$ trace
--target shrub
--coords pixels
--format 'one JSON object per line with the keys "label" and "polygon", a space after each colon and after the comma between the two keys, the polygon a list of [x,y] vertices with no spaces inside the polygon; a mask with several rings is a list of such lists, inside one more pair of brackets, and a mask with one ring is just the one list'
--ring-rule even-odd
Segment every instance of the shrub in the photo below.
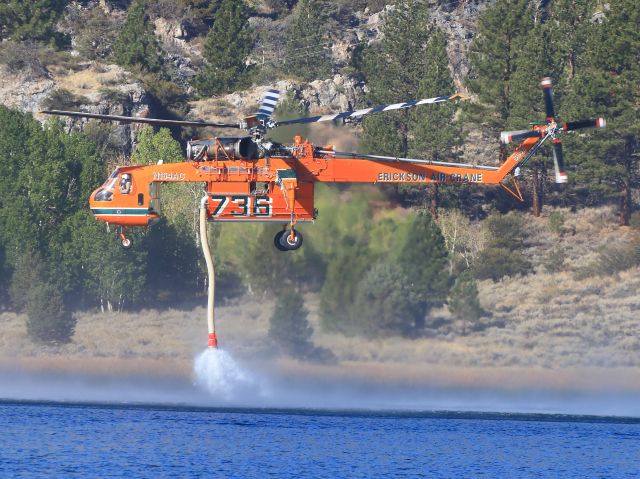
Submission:
{"label": "shrub", "polygon": [[54,285],[48,284],[40,283],[33,286],[30,290],[28,295],[27,310],[28,317],[27,322],[27,331],[29,336],[35,341],[45,343],[65,343],[69,342],[74,333],[76,322],[75,318],[65,308],[61,292]]}
{"label": "shrub", "polygon": [[496,282],[506,276],[526,275],[531,269],[531,264],[523,254],[518,251],[514,251],[504,248],[488,247],[481,252],[476,259],[473,269],[473,274],[476,279],[491,279]]}
{"label": "shrub", "polygon": [[78,109],[81,105],[90,104],[91,102],[89,99],[83,96],[79,96],[74,94],[68,90],[61,88],[52,91],[44,101],[42,106],[46,109],[53,110],[73,110]]}
{"label": "shrub", "polygon": [[493,214],[487,218],[483,226],[489,237],[488,246],[490,247],[507,249],[512,251],[524,247],[524,222],[523,217],[512,212],[505,215],[497,214]]}
{"label": "shrub", "polygon": [[111,54],[118,30],[118,24],[113,16],[105,15],[101,8],[94,8],[82,15],[78,22],[78,32],[76,41],[77,49],[81,55],[92,60],[107,58]]}
{"label": "shrub", "polygon": [[564,233],[564,229],[565,219],[563,212],[553,211],[549,216],[549,228],[551,232],[556,234],[556,235],[560,236]]}
{"label": "shrub", "polygon": [[554,273],[562,271],[566,265],[564,263],[566,256],[565,252],[560,248],[553,248],[547,255],[543,261],[543,265],[546,271],[550,273]]}
{"label": "shrub", "polygon": [[0,63],[5,64],[11,73],[16,73],[21,72],[26,73],[29,77],[34,78],[44,77],[48,72],[40,60],[40,49],[39,45],[32,41],[20,42],[8,41],[1,44],[0,49]]}

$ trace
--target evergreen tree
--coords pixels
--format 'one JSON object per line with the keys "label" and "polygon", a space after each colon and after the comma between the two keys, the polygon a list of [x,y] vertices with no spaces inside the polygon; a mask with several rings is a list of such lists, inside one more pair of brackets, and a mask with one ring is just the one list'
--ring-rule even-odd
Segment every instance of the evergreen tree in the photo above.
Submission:
{"label": "evergreen tree", "polygon": [[288,72],[300,76],[306,81],[325,78],[331,74],[330,43],[325,27],[326,23],[322,3],[318,0],[300,0],[296,8],[296,15],[288,37],[286,62],[284,66]]}
{"label": "evergreen tree", "polygon": [[270,319],[268,335],[288,353],[297,357],[304,357],[314,347],[310,341],[313,331],[307,319],[308,312],[304,306],[304,301],[302,295],[295,291],[285,289],[280,292],[276,303],[274,311]]}
{"label": "evergreen tree", "polygon": [[188,8],[192,18],[202,21],[206,26],[211,27],[215,19],[215,15],[221,4],[221,0],[180,0],[180,2]]}
{"label": "evergreen tree", "polygon": [[640,49],[640,12],[634,0],[616,0],[611,2],[602,24],[594,24],[589,32],[585,65],[579,70],[570,85],[569,97],[563,106],[564,118],[574,119],[602,116],[606,117],[607,129],[600,131],[585,130],[579,142],[572,144],[575,152],[572,158],[577,165],[576,178],[578,183],[588,185],[588,192],[593,199],[600,201],[603,197],[618,198],[620,205],[620,224],[628,224],[632,209],[632,189],[638,185],[638,169],[640,158],[640,96],[637,86],[640,82],[640,66],[637,53]]}
{"label": "evergreen tree", "polygon": [[207,36],[204,46],[204,56],[207,63],[204,71],[195,78],[193,84],[199,93],[206,96],[231,92],[234,88],[247,85],[249,70],[245,62],[251,48],[247,8],[244,3],[234,0],[222,0],[213,20],[213,26]]}
{"label": "evergreen tree", "polygon": [[10,39],[18,41],[27,40],[36,40],[61,46],[65,37],[55,30],[57,23],[62,16],[68,0],[4,0],[0,6],[0,40]]}
{"label": "evergreen tree", "polygon": [[[455,161],[458,156],[458,150],[462,144],[462,129],[455,119],[455,114],[458,106],[451,103],[416,108],[412,113],[413,117],[411,128],[413,139],[410,144],[410,156],[435,161]],[[425,98],[452,93],[455,89],[449,69],[449,62],[446,47],[446,39],[441,29],[435,28],[426,45],[425,53],[426,57],[432,59],[418,86],[418,98]],[[431,213],[436,217],[439,204],[438,191],[438,185],[434,183],[432,187],[431,202]],[[404,191],[413,192],[418,189],[424,189],[424,186],[410,186]]]}
{"label": "evergreen tree", "polygon": [[16,262],[11,280],[10,294],[13,305],[16,311],[22,312],[26,309],[30,290],[35,286],[44,282],[45,271],[43,262],[39,252],[27,245],[24,252]]}
{"label": "evergreen tree", "polygon": [[126,21],[114,44],[113,51],[113,56],[117,64],[127,68],[135,67],[143,72],[152,73],[159,73],[163,65],[160,46],[155,36],[154,27],[145,11],[144,0],[136,0],[129,9]]}
{"label": "evergreen tree", "polygon": [[400,240],[396,252],[396,264],[407,278],[408,284],[415,295],[417,307],[415,315],[415,323],[418,328],[423,327],[425,317],[432,308],[440,306],[446,301],[449,288],[448,257],[444,239],[437,224],[433,220],[432,216],[425,212],[419,212],[409,224],[406,233]]}
{"label": "evergreen tree", "polygon": [[420,307],[421,300],[418,296],[418,292],[399,264],[383,259],[374,265],[358,284],[356,294],[350,309],[353,323],[358,328],[357,332],[370,336],[378,336],[391,333],[409,336],[415,333],[416,326],[421,327],[424,309]]}
{"label": "evergreen tree", "polygon": [[495,129],[504,129],[512,107],[512,78],[516,70],[518,56],[522,51],[521,37],[534,27],[534,16],[527,0],[498,0],[479,16],[477,34],[470,48],[471,71],[468,83],[471,90],[477,94],[481,104],[486,108],[482,108],[479,117],[485,123],[490,119]]}
{"label": "evergreen tree", "polygon": [[465,322],[465,331],[466,333],[466,325],[473,323],[482,317],[485,313],[480,305],[479,298],[478,288],[470,272],[465,270],[457,278],[451,290],[448,303],[449,310],[454,317]]}
{"label": "evergreen tree", "polygon": [[170,131],[166,128],[162,128],[156,133],[151,126],[146,126],[139,131],[137,135],[137,144],[131,156],[131,161],[133,164],[144,165],[162,163],[172,163],[182,161],[184,156],[180,145],[171,135]]}
{"label": "evergreen tree", "polygon": [[[403,0],[398,2],[386,20],[383,29],[384,38],[376,45],[372,45],[364,53],[363,63],[364,73],[369,89],[366,100],[371,106],[418,98],[422,78],[428,70],[432,60],[426,53],[432,31],[427,4],[416,0]],[[408,110],[367,116],[363,121],[362,147],[365,151],[377,154],[407,156],[409,151],[409,143],[412,115]]]}
{"label": "evergreen tree", "polygon": [[327,331],[353,334],[358,331],[359,326],[350,313],[351,306],[360,282],[371,266],[371,253],[365,243],[356,241],[351,238],[343,238],[328,264],[326,277],[320,293],[320,315],[322,328]]}
{"label": "evergreen tree", "polygon": [[39,282],[32,285],[28,295],[27,310],[28,319],[26,324],[28,334],[34,341],[45,343],[66,343],[70,341],[75,329],[76,321],[64,305],[63,296],[54,283]]}

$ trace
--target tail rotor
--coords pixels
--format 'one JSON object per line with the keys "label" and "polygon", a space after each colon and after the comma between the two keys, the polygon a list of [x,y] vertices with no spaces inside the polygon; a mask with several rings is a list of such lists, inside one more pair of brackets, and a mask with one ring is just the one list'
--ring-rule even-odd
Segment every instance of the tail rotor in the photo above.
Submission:
{"label": "tail rotor", "polygon": [[562,144],[561,140],[557,137],[558,133],[571,131],[586,128],[602,128],[606,126],[606,120],[603,118],[580,120],[572,122],[566,122],[560,127],[558,126],[553,99],[553,84],[551,78],[545,77],[541,82],[545,107],[546,121],[543,123],[531,123],[533,129],[529,130],[505,131],[501,132],[501,141],[506,144],[515,141],[538,137],[544,141],[548,138],[552,138],[553,148],[553,154],[555,177],[555,182],[559,184],[566,183],[568,179],[565,169],[565,165]]}

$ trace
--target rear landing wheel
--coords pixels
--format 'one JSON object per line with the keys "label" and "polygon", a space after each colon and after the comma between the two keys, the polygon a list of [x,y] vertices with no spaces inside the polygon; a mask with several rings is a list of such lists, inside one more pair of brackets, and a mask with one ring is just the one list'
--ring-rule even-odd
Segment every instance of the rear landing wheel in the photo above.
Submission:
{"label": "rear landing wheel", "polygon": [[281,233],[283,233],[280,240],[280,244],[285,251],[290,251],[299,249],[302,245],[303,241],[303,237],[302,234],[294,229],[290,230],[292,231],[286,230]]}
{"label": "rear landing wheel", "polygon": [[282,244],[282,237],[283,237],[285,233],[289,233],[285,230],[282,230],[277,233],[274,238],[274,245],[278,250],[283,251],[287,251],[287,250]]}

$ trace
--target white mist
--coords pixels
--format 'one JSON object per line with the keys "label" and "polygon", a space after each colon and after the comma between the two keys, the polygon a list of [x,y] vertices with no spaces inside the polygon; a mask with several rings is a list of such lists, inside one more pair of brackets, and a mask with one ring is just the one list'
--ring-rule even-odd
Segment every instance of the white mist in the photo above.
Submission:
{"label": "white mist", "polygon": [[262,395],[262,386],[252,374],[242,368],[231,356],[228,352],[218,349],[208,348],[197,356],[194,362],[194,370],[197,385],[205,389],[214,398],[226,401],[245,399],[249,396]]}

